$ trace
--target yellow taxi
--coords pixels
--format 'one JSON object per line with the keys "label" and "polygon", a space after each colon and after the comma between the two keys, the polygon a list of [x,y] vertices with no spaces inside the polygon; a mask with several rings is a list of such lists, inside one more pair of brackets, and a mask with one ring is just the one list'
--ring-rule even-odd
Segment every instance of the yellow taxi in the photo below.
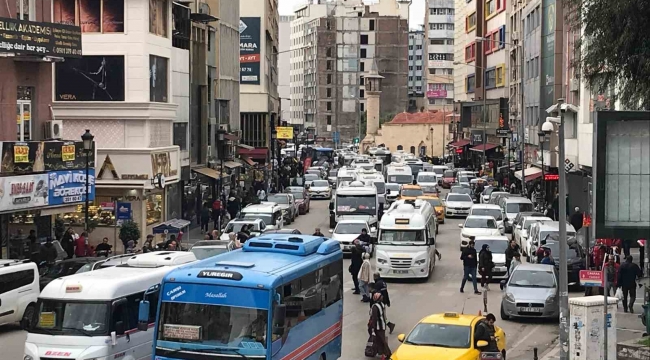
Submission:
{"label": "yellow taxi", "polygon": [[430,203],[434,209],[436,213],[436,217],[438,222],[438,224],[444,224],[445,220],[445,208],[441,201],[437,196],[427,195],[425,193],[425,195],[417,197]]}
{"label": "yellow taxi", "polygon": [[[411,331],[408,335],[402,334],[398,335],[398,340],[402,343],[392,355],[390,360],[481,360],[481,352],[477,347],[487,346],[487,342],[483,341],[474,342],[474,333],[480,321],[486,319],[479,315],[468,315],[449,312],[450,313],[433,314],[422,319]],[[506,334],[501,328],[495,325],[497,344],[502,360],[506,358]]]}
{"label": "yellow taxi", "polygon": [[399,195],[398,200],[416,200],[418,196],[420,196],[424,195],[424,193],[421,186],[419,185],[403,185],[400,191]]}

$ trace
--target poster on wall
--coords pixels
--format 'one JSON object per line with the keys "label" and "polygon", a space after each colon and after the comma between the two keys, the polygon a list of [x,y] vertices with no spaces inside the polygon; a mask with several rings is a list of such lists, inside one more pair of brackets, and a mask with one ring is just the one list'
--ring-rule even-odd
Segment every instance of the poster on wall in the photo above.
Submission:
{"label": "poster on wall", "polygon": [[260,17],[242,17],[239,24],[240,40],[240,84],[260,85]]}
{"label": "poster on wall", "polygon": [[[53,22],[63,24],[71,25],[80,24],[81,32],[100,32],[107,33],[124,32],[124,0],[53,0]],[[78,6],[80,12],[76,12]]]}
{"label": "poster on wall", "polygon": [[57,63],[55,67],[55,97],[56,101],[125,101],[125,87],[124,56],[85,56],[79,59],[68,60],[62,63]]}
{"label": "poster on wall", "polygon": [[168,0],[149,0],[149,32],[156,35],[160,36],[167,37],[168,27]]}
{"label": "poster on wall", "polygon": [[150,67],[149,71],[150,81],[149,80],[150,88],[150,102],[168,102],[168,59],[150,54]]}
{"label": "poster on wall", "polygon": [[[48,173],[48,185],[49,205],[58,205],[82,202],[86,200],[86,175],[85,170],[65,170],[61,171],[53,171]],[[95,182],[94,169],[90,169],[88,179],[88,200],[92,201],[95,197]]]}
{"label": "poster on wall", "polygon": [[22,209],[34,208],[48,205],[48,178],[47,174],[36,174],[34,175],[29,175],[6,177],[0,178],[0,212],[11,211]]}
{"label": "poster on wall", "polygon": [[[85,169],[86,161],[86,153],[84,149],[82,141],[50,141],[42,142],[35,141],[31,142],[0,142],[0,173],[18,173],[62,170]],[[95,152],[91,151],[88,158],[89,168],[95,168]]]}

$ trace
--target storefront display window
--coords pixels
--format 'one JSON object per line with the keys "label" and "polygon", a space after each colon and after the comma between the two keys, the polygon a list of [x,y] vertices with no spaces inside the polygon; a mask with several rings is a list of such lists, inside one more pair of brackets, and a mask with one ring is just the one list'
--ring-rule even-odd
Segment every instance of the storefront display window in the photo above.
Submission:
{"label": "storefront display window", "polygon": [[[96,226],[115,226],[116,223],[114,209],[114,199],[110,197],[105,197],[97,196],[95,200],[89,203],[89,217],[91,220],[96,222]],[[78,204],[75,212],[65,213],[61,216],[66,226],[83,226],[85,219],[85,204]]]}
{"label": "storefront display window", "polygon": [[147,225],[150,225],[158,223],[162,221],[163,209],[163,201],[164,196],[163,191],[159,193],[153,193],[145,196],[145,202],[147,218]]}

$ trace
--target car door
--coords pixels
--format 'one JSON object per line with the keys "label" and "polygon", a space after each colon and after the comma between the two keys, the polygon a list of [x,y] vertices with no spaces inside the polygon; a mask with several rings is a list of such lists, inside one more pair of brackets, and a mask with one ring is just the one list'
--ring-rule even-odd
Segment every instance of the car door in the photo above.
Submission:
{"label": "car door", "polygon": [[17,309],[19,295],[17,289],[16,291],[17,277],[19,272],[13,271],[0,275],[0,325],[1,325],[18,321],[18,307]]}

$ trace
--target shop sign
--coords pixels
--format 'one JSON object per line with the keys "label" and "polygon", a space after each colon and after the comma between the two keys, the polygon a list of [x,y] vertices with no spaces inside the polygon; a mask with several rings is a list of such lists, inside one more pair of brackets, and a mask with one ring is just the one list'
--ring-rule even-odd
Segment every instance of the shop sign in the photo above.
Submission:
{"label": "shop sign", "polygon": [[[49,179],[49,193],[50,205],[58,205],[82,202],[86,200],[86,175],[85,170],[65,170],[63,171],[56,171],[48,173]],[[95,196],[95,180],[94,169],[89,169],[89,177],[88,200],[94,200]]]}
{"label": "shop sign", "polygon": [[10,53],[18,55],[30,55],[72,58],[73,57],[81,57],[82,53],[81,28],[77,26],[54,23],[35,22],[31,21],[8,18],[0,18],[0,38],[3,40],[0,43],[0,53]]}
{"label": "shop sign", "polygon": [[8,211],[33,208],[45,206],[49,204],[48,197],[48,181],[47,174],[36,174],[34,175],[26,175],[0,178],[0,211]]}
{"label": "shop sign", "polygon": [[240,44],[240,84],[256,85],[260,85],[260,63],[261,57],[260,53],[261,41],[261,21],[260,17],[241,17],[239,22]]}
{"label": "shop sign", "polygon": [[121,226],[124,221],[128,221],[132,219],[132,210],[131,203],[127,202],[117,202],[117,209],[116,214],[117,226]]}
{"label": "shop sign", "polygon": [[277,128],[276,126],[277,139],[293,139],[294,135],[293,134],[293,127],[282,127],[278,126]]}
{"label": "shop sign", "polygon": [[[68,170],[78,170],[85,169],[86,165],[86,153],[84,149],[82,141],[31,141],[27,142],[0,142],[0,148],[2,155],[0,158],[0,173],[20,173]],[[88,155],[88,164],[89,168],[95,168],[95,152],[91,151]]]}

